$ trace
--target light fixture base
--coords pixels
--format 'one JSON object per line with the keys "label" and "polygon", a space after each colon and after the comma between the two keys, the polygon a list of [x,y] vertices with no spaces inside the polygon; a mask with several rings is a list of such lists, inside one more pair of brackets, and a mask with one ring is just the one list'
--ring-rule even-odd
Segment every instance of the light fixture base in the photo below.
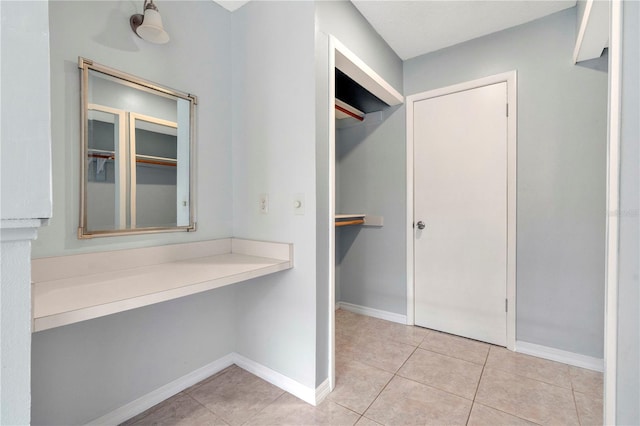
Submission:
{"label": "light fixture base", "polygon": [[139,36],[137,32],[137,28],[141,25],[144,19],[144,15],[140,14],[135,14],[130,17],[130,25],[134,33],[140,38],[143,38]]}

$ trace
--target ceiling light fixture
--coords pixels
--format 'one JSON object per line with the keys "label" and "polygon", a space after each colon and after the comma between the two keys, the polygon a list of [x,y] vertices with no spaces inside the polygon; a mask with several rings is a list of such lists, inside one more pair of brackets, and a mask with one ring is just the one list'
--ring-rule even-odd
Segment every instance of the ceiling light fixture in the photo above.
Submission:
{"label": "ceiling light fixture", "polygon": [[130,17],[130,24],[132,29],[137,36],[149,42],[159,44],[164,44],[168,42],[170,38],[168,34],[163,28],[162,19],[157,8],[153,2],[153,0],[144,0],[143,10],[144,15],[140,14],[135,14]]}

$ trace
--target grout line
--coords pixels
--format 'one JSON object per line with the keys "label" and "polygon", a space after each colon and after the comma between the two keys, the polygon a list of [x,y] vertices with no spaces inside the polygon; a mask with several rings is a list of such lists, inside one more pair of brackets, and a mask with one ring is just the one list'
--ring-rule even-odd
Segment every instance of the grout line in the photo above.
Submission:
{"label": "grout line", "polygon": [[486,358],[485,360],[482,364],[471,361],[458,357],[440,352],[427,348],[421,347],[416,348],[418,349],[438,355],[446,357],[461,361],[477,366],[484,366],[486,363]]}
{"label": "grout line", "polygon": [[575,392],[572,388],[571,395],[572,393],[572,399],[574,403],[574,407],[578,421],[579,424],[582,425],[582,422],[580,418],[580,415],[577,408],[577,403],[575,397]]}
{"label": "grout line", "polygon": [[362,417],[366,413],[371,406],[372,406],[382,393],[388,386],[395,377],[401,377],[396,374],[406,363],[408,360],[415,352],[418,348],[414,346],[414,350],[412,352],[398,369],[394,373],[393,372],[391,377],[383,387],[377,394],[363,412]]}
{"label": "grout line", "polygon": [[216,413],[198,400],[189,394],[184,394],[187,396],[197,403],[198,404],[205,408],[208,411],[218,418],[223,420],[223,421],[227,422],[223,417]]}
{"label": "grout line", "polygon": [[418,349],[418,347],[414,347],[414,349],[411,353],[405,360],[399,368],[393,373],[395,377],[397,374],[407,362],[414,354]]}
{"label": "grout line", "polygon": [[447,394],[464,400],[470,402],[474,402],[470,399],[443,389],[441,389],[433,385],[429,384],[410,378],[395,374],[394,377],[396,377],[416,383],[422,385],[440,392],[446,393]]}
{"label": "grout line", "polygon": [[502,413],[522,420],[539,426],[542,426],[542,424],[533,421],[522,417],[491,406],[481,403],[475,402],[474,400],[474,405],[476,404]]}
{"label": "grout line", "polygon": [[572,387],[567,387],[545,381],[538,378],[535,378],[514,372],[513,371],[505,370],[499,367],[491,366],[493,367],[487,367],[491,370],[495,370],[517,377],[535,381],[541,383],[561,389],[565,390],[573,391]]}
{"label": "grout line", "polygon": [[[482,370],[475,390],[474,395],[472,399],[472,403],[467,419],[466,423],[468,425],[473,407],[476,401],[476,397],[480,386],[481,381],[482,381],[485,368],[486,364],[486,360],[485,358],[485,363],[482,367]],[[488,359],[488,354],[487,357]]]}
{"label": "grout line", "polygon": [[[550,362],[566,366],[569,380],[569,387],[567,387],[546,381],[539,378],[535,378],[512,371],[503,369],[499,366],[495,367],[495,366],[490,367],[490,369],[494,369],[514,376],[521,377],[532,380],[549,385],[562,389],[567,390],[573,391],[573,381],[572,381],[569,369],[570,365],[556,361],[552,361],[530,355],[522,354],[514,351],[513,355],[522,355],[533,358],[540,361],[546,362]],[[488,361],[488,355],[487,358]],[[486,366],[486,360],[485,363]]]}
{"label": "grout line", "polygon": [[360,416],[364,416],[364,415],[368,410],[375,402],[380,396],[385,389],[387,388],[390,383],[396,376],[394,373],[392,376],[382,388],[371,402],[364,410],[362,415]]}
{"label": "grout line", "polygon": [[[267,408],[285,395],[290,393],[283,390],[282,391],[275,399],[274,399],[259,410],[254,414],[245,420],[242,424],[243,425],[247,424],[248,422],[257,416],[261,413]],[[225,419],[220,416],[219,417],[221,418],[231,426],[232,422]],[[254,374],[252,373],[248,373],[252,375]]]}

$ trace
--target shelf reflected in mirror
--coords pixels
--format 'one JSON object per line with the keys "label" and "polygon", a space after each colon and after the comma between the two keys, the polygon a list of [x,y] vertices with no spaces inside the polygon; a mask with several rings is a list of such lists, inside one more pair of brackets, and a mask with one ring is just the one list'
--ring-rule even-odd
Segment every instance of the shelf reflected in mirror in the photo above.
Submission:
{"label": "shelf reflected in mirror", "polygon": [[194,181],[193,158],[195,154],[194,125],[195,96],[183,93],[80,58],[79,63],[82,80],[82,169],[79,238],[87,238],[156,232],[195,231]]}

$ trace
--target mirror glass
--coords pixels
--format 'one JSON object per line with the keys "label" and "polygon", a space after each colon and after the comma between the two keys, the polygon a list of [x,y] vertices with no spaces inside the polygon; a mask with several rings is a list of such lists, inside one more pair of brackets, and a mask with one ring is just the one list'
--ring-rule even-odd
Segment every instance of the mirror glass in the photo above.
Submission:
{"label": "mirror glass", "polygon": [[82,174],[79,237],[86,238],[148,232],[195,231],[192,158],[194,154],[193,126],[196,96],[182,93],[80,58],[79,62],[82,80]]}

